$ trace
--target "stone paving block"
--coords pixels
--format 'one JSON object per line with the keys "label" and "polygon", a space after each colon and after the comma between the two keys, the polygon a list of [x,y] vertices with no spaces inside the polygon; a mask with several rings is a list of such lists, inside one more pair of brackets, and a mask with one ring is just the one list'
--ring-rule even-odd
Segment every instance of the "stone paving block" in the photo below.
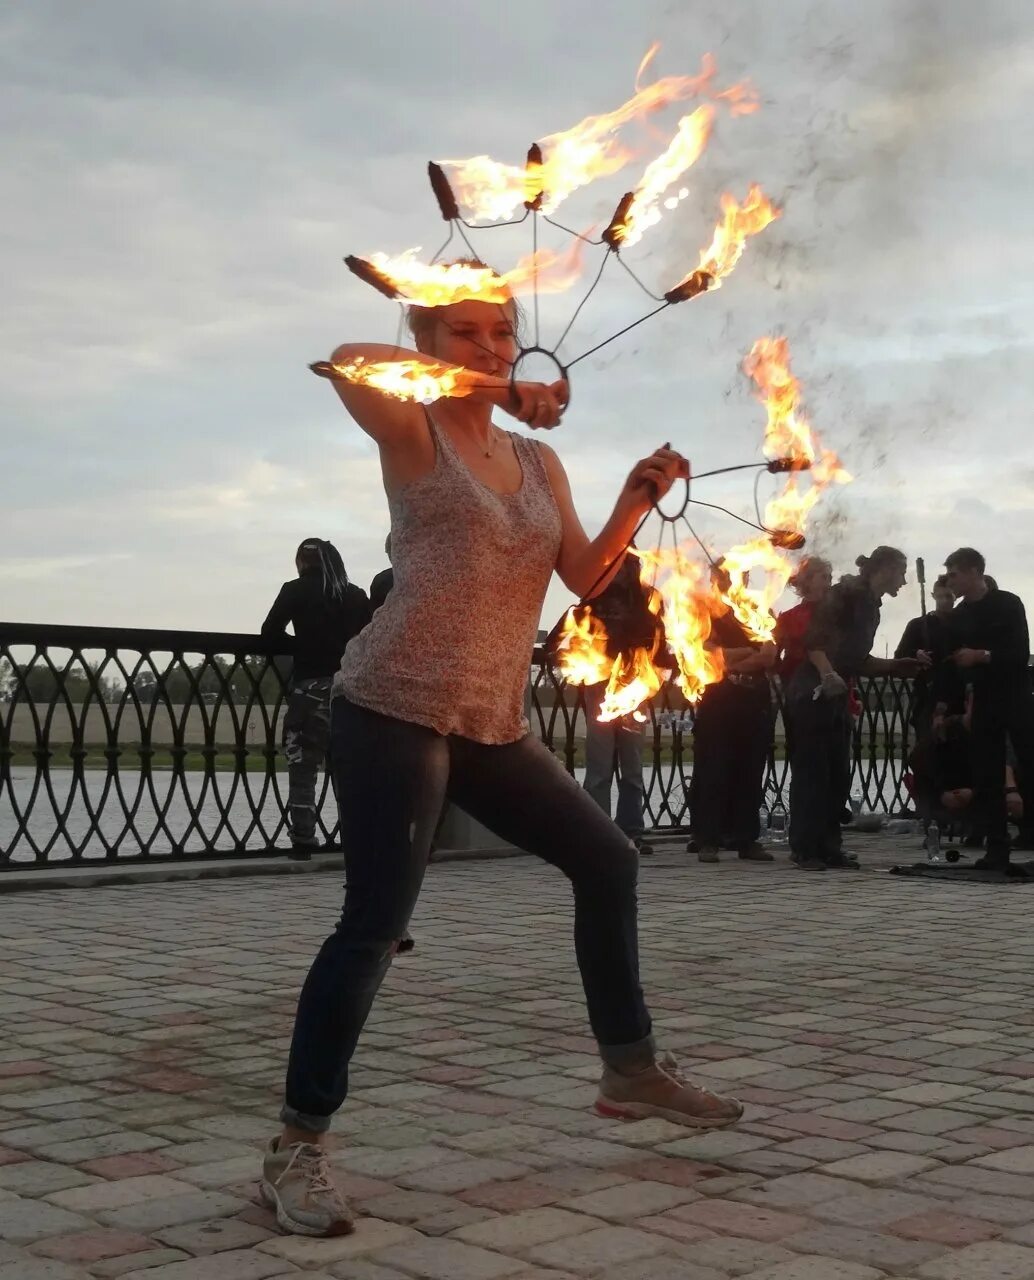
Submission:
{"label": "stone paving block", "polygon": [[803,1256],[762,1269],[750,1276],[748,1280],[881,1280],[888,1273],[870,1267],[829,1257],[815,1256]]}
{"label": "stone paving block", "polygon": [[897,1274],[910,1273],[920,1264],[945,1253],[949,1246],[942,1243],[908,1240],[861,1228],[830,1224],[817,1225],[783,1240],[785,1247],[806,1255],[830,1256]]}
{"label": "stone paving block", "polygon": [[953,1102],[977,1092],[973,1086],[951,1084],[938,1081],[929,1081],[891,1090],[884,1094],[884,1098],[890,1101],[900,1101],[914,1104],[937,1105]]}
{"label": "stone paving block", "polygon": [[703,1199],[672,1210],[670,1216],[699,1225],[715,1232],[755,1239],[760,1241],[775,1242],[807,1228],[810,1224],[807,1218],[768,1207],[738,1201],[717,1199],[711,1200]]}
{"label": "stone paving block", "polygon": [[102,1223],[145,1234],[186,1223],[228,1216],[245,1207],[246,1200],[216,1192],[194,1192],[98,1212],[96,1217]]}
{"label": "stone paving block", "polygon": [[89,1175],[76,1168],[56,1163],[30,1159],[0,1167],[0,1188],[29,1198],[84,1185],[94,1181]]}
{"label": "stone paving block", "polygon": [[533,1261],[581,1275],[588,1275],[604,1266],[630,1263],[638,1259],[648,1258],[665,1251],[670,1242],[663,1238],[623,1226],[608,1226],[532,1248],[526,1252]]}
{"label": "stone paving block", "polygon": [[655,1256],[650,1258],[623,1263],[596,1274],[595,1280],[725,1280],[724,1276],[716,1270],[699,1266],[685,1258]]}
{"label": "stone paving block", "polygon": [[98,1158],[128,1153],[147,1152],[169,1145],[165,1139],[145,1132],[126,1131],[104,1134],[92,1137],[37,1146],[33,1148],[40,1157],[49,1160],[80,1164]]}
{"label": "stone paving block", "polygon": [[842,1180],[814,1172],[802,1172],[783,1176],[736,1193],[735,1198],[749,1203],[776,1208],[796,1208],[808,1210],[822,1202],[842,1198],[845,1193],[845,1186]]}
{"label": "stone paving block", "polygon": [[943,1203],[934,1197],[893,1189],[863,1188],[841,1198],[826,1200],[816,1205],[812,1212],[813,1216],[825,1220],[863,1227],[879,1227],[908,1216],[943,1208]]}
{"label": "stone paving block", "polygon": [[177,1170],[176,1175],[182,1182],[209,1189],[214,1189],[230,1187],[236,1184],[255,1181],[260,1175],[262,1159],[261,1153],[252,1151],[247,1155],[211,1164],[186,1166]]}
{"label": "stone paving block", "polygon": [[334,1264],[330,1270],[317,1273],[305,1272],[305,1280],[411,1280],[403,1272],[364,1259],[356,1258]]}
{"label": "stone paving block", "polygon": [[188,1193],[193,1189],[190,1184],[162,1175],[146,1175],[115,1181],[101,1181],[90,1185],[52,1193],[46,1197],[51,1203],[77,1212],[92,1213],[99,1210],[114,1209],[144,1201],[150,1201]]}
{"label": "stone paving block", "polygon": [[0,1202],[0,1240],[15,1245],[23,1245],[68,1232],[85,1230],[93,1224],[86,1218],[43,1201],[13,1196]]}
{"label": "stone paving block", "polygon": [[84,1280],[86,1273],[79,1268],[53,1259],[26,1258],[6,1263],[0,1262],[0,1280]]}
{"label": "stone paving block", "polygon": [[771,1139],[733,1130],[701,1133],[693,1136],[686,1136],[684,1130],[682,1138],[660,1144],[657,1149],[662,1154],[687,1158],[699,1161],[721,1161],[724,1157],[769,1146]]}
{"label": "stone paving block", "polygon": [[212,1253],[249,1248],[269,1238],[275,1233],[269,1229],[235,1218],[226,1218],[203,1222],[196,1222],[154,1232],[154,1239],[172,1248],[179,1249],[194,1256],[204,1256]]}
{"label": "stone paving block", "polygon": [[251,1250],[220,1253],[201,1258],[190,1258],[125,1273],[125,1280],[268,1280],[285,1274],[284,1260]]}
{"label": "stone paving block", "polygon": [[932,1107],[918,1110],[911,1110],[896,1115],[883,1122],[884,1127],[922,1134],[940,1134],[949,1133],[953,1130],[977,1124],[981,1117],[974,1112]]}
{"label": "stone paving block", "polygon": [[823,1166],[821,1171],[830,1176],[838,1176],[865,1183],[882,1183],[902,1180],[939,1168],[936,1160],[898,1152],[873,1152],[866,1155],[858,1155]]}
{"label": "stone paving block", "polygon": [[959,1214],[1007,1226],[1017,1226],[1031,1221],[1031,1201],[1026,1198],[1021,1199],[1003,1196],[974,1194],[970,1196],[961,1196],[951,1201],[951,1211]]}
{"label": "stone paving block", "polygon": [[462,1191],[489,1181],[503,1181],[528,1175],[527,1167],[507,1160],[482,1158],[462,1158],[400,1175],[396,1180],[401,1187],[447,1194]]}
{"label": "stone paving block", "polygon": [[791,1260],[796,1256],[782,1245],[733,1236],[713,1236],[692,1245],[691,1251],[692,1261],[701,1266],[716,1269],[720,1274],[735,1277],[752,1277],[758,1270]]}
{"label": "stone paving block", "polygon": [[99,1177],[117,1180],[152,1173],[163,1173],[178,1168],[177,1162],[170,1158],[166,1148],[160,1151],[133,1153],[104,1157],[82,1163],[80,1167],[84,1172]]}
{"label": "stone paving block", "polygon": [[[508,1276],[528,1267],[525,1262],[483,1249],[454,1239],[439,1238],[417,1240],[411,1243],[393,1246],[378,1252],[374,1260],[392,1266],[422,1280],[493,1280],[497,1277]],[[541,1248],[557,1248],[555,1243]]]}
{"label": "stone paving block", "polygon": [[1002,1227],[998,1224],[945,1210],[934,1210],[923,1214],[913,1215],[888,1224],[885,1230],[907,1239],[925,1240],[957,1247],[994,1238],[1001,1233]]}
{"label": "stone paving block", "polygon": [[460,1162],[465,1158],[456,1151],[443,1146],[423,1145],[412,1148],[378,1150],[373,1147],[352,1147],[335,1153],[334,1163],[354,1172],[378,1178],[396,1178],[400,1175],[431,1167],[438,1167],[451,1162]]}
{"label": "stone paving block", "polygon": [[977,1166],[1005,1172],[1034,1175],[1034,1145],[1021,1145],[980,1157],[973,1162]]}
{"label": "stone paving block", "polygon": [[622,1221],[663,1212],[699,1198],[695,1191],[663,1183],[647,1181],[635,1181],[562,1201],[562,1207],[580,1213],[609,1220]]}
{"label": "stone paving block", "polygon": [[148,1237],[126,1232],[97,1228],[88,1231],[61,1236],[36,1242],[31,1247],[32,1253],[87,1267],[103,1260],[151,1250],[153,1244]]}
{"label": "stone paving block", "polygon": [[457,1207],[422,1218],[412,1225],[425,1236],[439,1236],[452,1235],[462,1228],[482,1223],[501,1216],[494,1211],[483,1207],[460,1204]]}
{"label": "stone paving block", "polygon": [[926,1280],[1034,1280],[1034,1249],[999,1241],[972,1244],[963,1249],[927,1263],[918,1269],[918,1275]]}
{"label": "stone paving block", "polygon": [[456,1238],[468,1243],[504,1253],[519,1252],[534,1246],[599,1228],[606,1225],[582,1213],[570,1212],[560,1207],[542,1207],[505,1216],[497,1216],[477,1224],[463,1227],[453,1233]]}

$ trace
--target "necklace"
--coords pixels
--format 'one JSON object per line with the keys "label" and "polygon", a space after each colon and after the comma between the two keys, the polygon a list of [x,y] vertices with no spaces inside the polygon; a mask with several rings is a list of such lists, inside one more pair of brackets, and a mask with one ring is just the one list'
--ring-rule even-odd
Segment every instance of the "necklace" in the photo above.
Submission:
{"label": "necklace", "polygon": [[490,432],[487,444],[482,448],[483,455],[487,458],[491,458],[495,450],[498,438],[494,427],[490,425]]}

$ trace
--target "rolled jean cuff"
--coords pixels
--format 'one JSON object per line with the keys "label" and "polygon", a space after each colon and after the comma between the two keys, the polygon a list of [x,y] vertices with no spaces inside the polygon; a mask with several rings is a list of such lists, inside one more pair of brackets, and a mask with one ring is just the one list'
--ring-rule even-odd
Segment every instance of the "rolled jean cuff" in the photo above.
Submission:
{"label": "rolled jean cuff", "polygon": [[599,1044],[599,1053],[604,1064],[618,1071],[623,1071],[652,1065],[656,1058],[656,1048],[654,1038],[651,1034],[635,1042],[617,1045],[607,1045]]}
{"label": "rolled jean cuff", "polygon": [[286,1126],[308,1132],[321,1134],[327,1132],[331,1128],[332,1116],[317,1116],[298,1111],[285,1102],[280,1113],[279,1119]]}

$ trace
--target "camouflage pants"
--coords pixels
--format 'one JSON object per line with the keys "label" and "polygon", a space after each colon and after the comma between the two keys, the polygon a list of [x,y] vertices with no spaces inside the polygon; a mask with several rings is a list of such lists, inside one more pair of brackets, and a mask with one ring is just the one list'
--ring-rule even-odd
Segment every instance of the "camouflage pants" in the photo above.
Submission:
{"label": "camouflage pants", "polygon": [[329,742],[329,701],[331,676],[295,681],[289,695],[283,726],[283,746],[288,765],[288,802],[290,823],[293,831],[307,836],[314,833],[316,822],[316,784],[318,769],[324,764]]}

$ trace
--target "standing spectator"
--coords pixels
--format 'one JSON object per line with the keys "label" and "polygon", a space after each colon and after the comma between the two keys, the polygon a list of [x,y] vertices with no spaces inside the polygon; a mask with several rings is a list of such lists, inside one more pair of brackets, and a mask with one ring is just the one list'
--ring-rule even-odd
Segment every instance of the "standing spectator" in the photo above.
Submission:
{"label": "standing spectator", "polygon": [[297,579],[284,583],[260,631],[264,637],[284,637],[288,623],[294,626],[295,659],[283,731],[283,744],[288,763],[288,823],[293,849],[292,858],[307,859],[318,844],[316,833],[316,783],[318,767],[325,760],[329,738],[329,701],[331,681],[340,664],[347,643],[369,622],[371,614],[366,593],[349,582],[340,553],[329,541],[313,538],[301,543],[296,554]]}
{"label": "standing spectator", "polygon": [[983,556],[973,548],[963,547],[950,554],[945,561],[948,583],[961,599],[951,616],[947,639],[948,661],[939,668],[933,721],[935,734],[941,737],[955,673],[960,673],[972,682],[971,736],[976,815],[986,833],[986,854],[975,866],[1024,876],[1023,868],[1011,867],[1006,800],[1002,785],[1011,740],[1027,824],[1034,813],[1034,699],[1031,688],[1029,632],[1023,603],[1013,593],[988,587]]}
{"label": "standing spectator", "polygon": [[376,612],[385,602],[387,597],[394,587],[394,571],[391,565],[391,533],[386,536],[384,547],[389,563],[389,567],[378,572],[371,582],[369,599],[372,613]]}
{"label": "standing spectator", "polygon": [[851,773],[851,722],[848,681],[862,674],[913,676],[925,662],[918,658],[881,659],[870,656],[880,618],[883,595],[896,596],[905,582],[907,561],[901,550],[881,545],[869,556],[858,556],[859,574],[842,577],[816,609],[804,640],[807,657],[791,678],[786,705],[791,727],[790,841],[792,860],[805,870],[857,866],[857,860],[842,851],[841,818],[849,797]]}
{"label": "standing spectator", "polygon": [[[652,854],[654,849],[644,838],[643,726],[631,716],[602,723],[598,719],[606,688],[604,683],[585,688],[586,740],[586,764],[585,789],[609,818],[615,771],[618,779],[616,823],[641,855]],[[608,586],[591,601],[592,611],[607,630],[609,655],[613,658],[623,649],[641,646],[649,649],[657,638],[658,620],[648,609],[649,590],[640,581],[640,560],[629,553]]]}
{"label": "standing spectator", "polygon": [[[929,655],[934,667],[945,655],[946,638],[955,602],[955,596],[948,583],[947,575],[941,575],[935,581],[932,592],[935,607],[933,611],[912,619],[907,623],[895,653],[896,658],[916,658],[922,653]],[[933,676],[930,671],[922,670],[915,676],[910,718],[920,738],[927,734],[933,710]],[[960,686],[956,702],[965,692]]]}
{"label": "standing spectator", "polygon": [[[687,849],[696,851],[699,862],[717,863],[721,846],[733,848],[742,860],[771,863],[773,856],[760,844],[760,810],[763,797],[763,779],[771,742],[772,724],[771,692],[767,676],[776,659],[775,645],[756,642],[729,610],[713,619],[708,649],[722,649],[724,677],[706,688],[694,719],[694,762],[690,790],[690,805],[693,836]],[[727,593],[731,581],[720,561],[712,567],[712,583],[719,594]]]}
{"label": "standing spectator", "polygon": [[784,688],[788,687],[795,671],[807,657],[804,640],[815,609],[828,593],[832,584],[832,568],[829,561],[821,557],[813,556],[803,559],[788,584],[800,598],[800,603],[779,614],[774,634],[778,655],[776,668]]}

